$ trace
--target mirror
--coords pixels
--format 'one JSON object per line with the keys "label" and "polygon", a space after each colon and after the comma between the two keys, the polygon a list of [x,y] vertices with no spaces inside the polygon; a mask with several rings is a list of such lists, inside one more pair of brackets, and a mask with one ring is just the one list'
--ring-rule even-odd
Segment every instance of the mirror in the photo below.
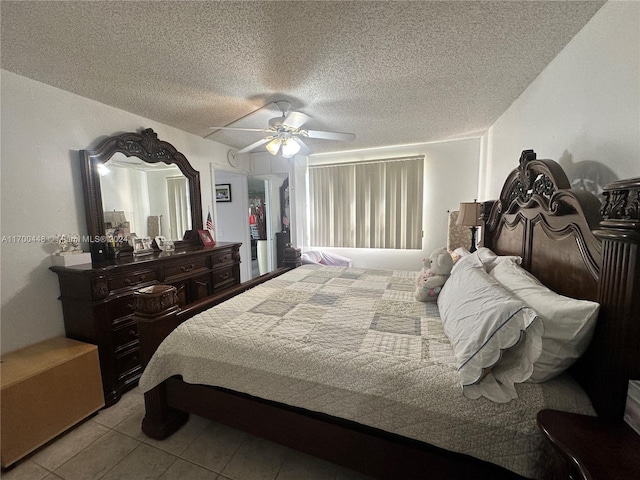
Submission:
{"label": "mirror", "polygon": [[186,158],[169,143],[158,140],[157,135],[151,128],[138,133],[129,133],[107,138],[94,151],[81,150],[82,169],[88,232],[94,242],[103,241],[107,235],[127,235],[135,233],[139,237],[154,237],[158,235],[175,240],[176,246],[188,245],[199,237],[194,236],[192,240],[182,240],[186,230],[203,230],[199,173],[193,169]]}
{"label": "mirror", "polygon": [[116,153],[99,168],[106,236],[111,236],[135,234],[139,237],[152,237],[163,236],[169,240],[182,240],[185,231],[191,229],[190,201],[188,187],[188,181],[176,164],[154,163],[147,163],[136,157],[127,157],[120,153]]}

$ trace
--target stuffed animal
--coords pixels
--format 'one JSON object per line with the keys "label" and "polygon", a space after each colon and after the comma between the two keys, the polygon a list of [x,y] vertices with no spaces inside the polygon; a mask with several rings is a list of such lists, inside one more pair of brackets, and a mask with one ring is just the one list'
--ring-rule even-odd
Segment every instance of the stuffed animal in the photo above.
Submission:
{"label": "stuffed animal", "polygon": [[449,276],[453,266],[453,261],[449,253],[446,248],[440,248],[433,251],[428,259],[423,259],[423,268],[419,274],[416,281],[417,287],[415,293],[416,300],[423,302],[435,302],[442,287],[445,283]]}

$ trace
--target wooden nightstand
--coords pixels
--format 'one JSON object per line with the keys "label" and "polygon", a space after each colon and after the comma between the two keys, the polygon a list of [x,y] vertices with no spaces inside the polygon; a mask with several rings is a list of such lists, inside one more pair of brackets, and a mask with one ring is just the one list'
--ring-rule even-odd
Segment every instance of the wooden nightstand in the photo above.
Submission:
{"label": "wooden nightstand", "polygon": [[596,417],[551,410],[541,410],[537,416],[538,426],[560,454],[567,467],[567,478],[574,480],[626,480],[640,478],[640,436],[625,423],[611,425]]}

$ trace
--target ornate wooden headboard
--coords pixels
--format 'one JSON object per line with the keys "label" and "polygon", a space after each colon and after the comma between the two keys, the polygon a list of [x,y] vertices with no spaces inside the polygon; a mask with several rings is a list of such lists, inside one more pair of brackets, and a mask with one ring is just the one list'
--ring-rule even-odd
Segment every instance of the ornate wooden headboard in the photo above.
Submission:
{"label": "ornate wooden headboard", "polygon": [[522,152],[518,168],[511,172],[497,201],[483,202],[482,244],[501,255],[521,255],[525,268],[551,289],[565,296],[596,301],[601,305],[595,334],[588,351],[572,372],[588,393],[599,415],[613,421],[622,421],[629,379],[640,378],[640,260],[640,178],[618,182],[605,187],[603,203],[595,195],[583,190],[573,190],[562,168],[553,160],[538,160],[531,149]]}

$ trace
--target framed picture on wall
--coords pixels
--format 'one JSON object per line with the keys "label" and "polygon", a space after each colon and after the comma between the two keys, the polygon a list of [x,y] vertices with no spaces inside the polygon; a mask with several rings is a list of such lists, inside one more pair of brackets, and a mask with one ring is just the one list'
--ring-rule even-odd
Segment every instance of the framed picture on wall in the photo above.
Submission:
{"label": "framed picture on wall", "polygon": [[231,188],[230,184],[215,184],[216,192],[216,202],[231,202]]}
{"label": "framed picture on wall", "polygon": [[208,230],[198,230],[198,233],[202,242],[204,246],[213,246],[215,245],[215,241]]}

